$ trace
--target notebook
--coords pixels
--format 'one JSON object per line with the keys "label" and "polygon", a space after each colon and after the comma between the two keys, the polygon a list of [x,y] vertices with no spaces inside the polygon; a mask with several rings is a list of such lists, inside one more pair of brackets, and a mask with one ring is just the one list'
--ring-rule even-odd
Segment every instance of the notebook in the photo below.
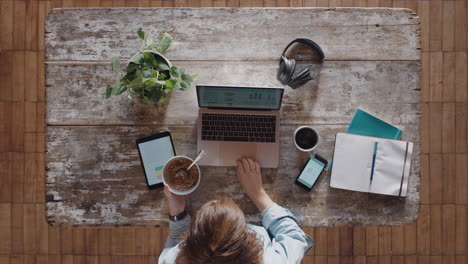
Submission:
{"label": "notebook", "polygon": [[346,132],[346,133],[362,135],[376,137],[392,139],[400,139],[402,135],[402,130],[374,116],[360,109],[357,109],[353,118]]}
{"label": "notebook", "polygon": [[[345,133],[353,134],[392,139],[401,139],[403,131],[397,127],[394,126],[364,111],[360,109],[357,109],[350,124],[349,125]],[[329,171],[333,165],[333,160],[328,166]]]}
{"label": "notebook", "polygon": [[413,147],[413,143],[404,141],[365,136],[343,133],[337,133],[335,147],[333,158],[334,163],[331,177],[330,186],[334,188],[365,192],[405,197],[407,195],[408,183]]}

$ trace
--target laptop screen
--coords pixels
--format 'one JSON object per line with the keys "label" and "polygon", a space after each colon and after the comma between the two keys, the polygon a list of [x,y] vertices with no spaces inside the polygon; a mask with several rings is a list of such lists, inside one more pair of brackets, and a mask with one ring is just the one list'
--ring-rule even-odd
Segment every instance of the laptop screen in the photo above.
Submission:
{"label": "laptop screen", "polygon": [[198,101],[200,107],[217,108],[249,109],[260,110],[279,110],[280,108],[284,89],[280,88],[269,88],[247,87],[210,86],[201,86],[196,85]]}

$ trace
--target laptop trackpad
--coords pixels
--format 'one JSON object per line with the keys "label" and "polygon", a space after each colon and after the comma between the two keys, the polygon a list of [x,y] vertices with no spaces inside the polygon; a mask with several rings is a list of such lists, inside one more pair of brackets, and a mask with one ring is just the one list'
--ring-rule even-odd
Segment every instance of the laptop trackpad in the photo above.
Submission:
{"label": "laptop trackpad", "polygon": [[256,144],[241,142],[224,142],[220,146],[224,149],[220,150],[222,163],[226,166],[235,166],[238,159],[243,158],[251,158],[257,161],[257,153],[258,153]]}

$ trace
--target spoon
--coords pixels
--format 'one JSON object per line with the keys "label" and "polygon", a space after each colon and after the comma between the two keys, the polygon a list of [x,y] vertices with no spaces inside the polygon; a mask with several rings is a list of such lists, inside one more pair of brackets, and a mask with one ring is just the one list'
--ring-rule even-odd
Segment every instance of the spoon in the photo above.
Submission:
{"label": "spoon", "polygon": [[179,176],[186,176],[193,165],[195,165],[196,162],[203,157],[205,153],[204,150],[201,150],[197,157],[195,159],[190,165],[187,169],[179,169],[176,174],[177,178]]}

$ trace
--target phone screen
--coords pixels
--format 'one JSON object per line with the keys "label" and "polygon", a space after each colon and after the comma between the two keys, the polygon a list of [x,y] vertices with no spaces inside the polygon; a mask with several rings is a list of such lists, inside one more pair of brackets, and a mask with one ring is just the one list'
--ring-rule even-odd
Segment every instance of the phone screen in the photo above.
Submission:
{"label": "phone screen", "polygon": [[138,143],[138,147],[140,152],[141,158],[147,179],[147,182],[149,186],[162,183],[162,178],[163,168],[166,162],[175,155],[170,135],[169,135],[151,140],[144,142]]}
{"label": "phone screen", "polygon": [[313,188],[312,187],[322,171],[326,165],[326,164],[319,160],[315,158],[310,158],[308,162],[298,178],[297,181],[302,184],[309,188]]}

